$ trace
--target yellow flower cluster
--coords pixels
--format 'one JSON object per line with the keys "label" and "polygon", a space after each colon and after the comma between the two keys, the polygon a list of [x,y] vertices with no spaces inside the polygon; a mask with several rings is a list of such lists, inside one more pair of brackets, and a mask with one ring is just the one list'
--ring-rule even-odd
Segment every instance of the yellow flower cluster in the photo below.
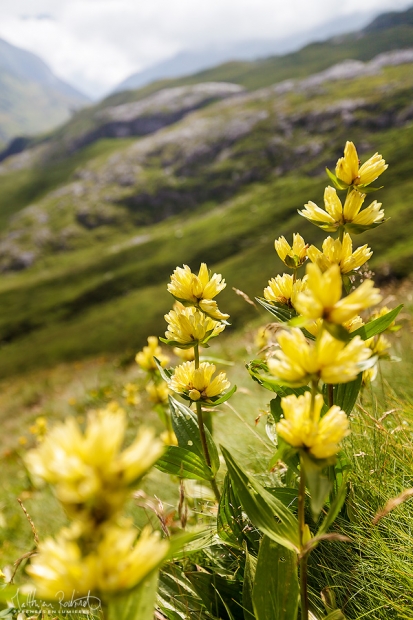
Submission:
{"label": "yellow flower cluster", "polygon": [[115,412],[105,409],[89,414],[84,434],[73,417],[53,428],[38,448],[29,452],[26,456],[26,463],[34,479],[41,479],[54,486],[57,497],[70,515],[106,519],[121,510],[129,491],[130,486],[136,483],[156,461],[162,453],[163,447],[150,429],[141,429],[133,443],[122,451],[126,428],[126,413],[120,409]]}
{"label": "yellow flower cluster", "polygon": [[[353,333],[364,324],[359,313],[381,302],[381,296],[371,280],[367,279],[343,297],[343,275],[346,286],[351,282],[346,274],[353,274],[371,258],[372,252],[367,244],[354,249],[350,233],[358,234],[384,222],[384,211],[376,200],[363,209],[366,194],[361,191],[386,170],[387,166],[381,155],[376,154],[361,166],[354,143],[347,141],[343,157],[338,160],[335,173],[328,173],[337,189],[347,189],[347,195],[343,204],[334,188],[328,185],[324,194],[324,210],[310,200],[300,214],[324,230],[338,233],[338,238],[329,237],[324,240],[321,251],[313,245],[308,246],[300,235],[294,234],[292,247],[283,236],[275,240],[275,248],[282,261],[293,270],[293,275],[283,274],[271,279],[264,291],[264,297],[267,302],[289,306],[299,315],[291,323],[301,326],[276,332],[278,347],[268,361],[268,370],[280,384],[293,387],[312,385],[312,392],[299,397],[289,396],[280,401],[285,416],[277,425],[277,433],[294,448],[307,450],[314,459],[325,459],[337,454],[340,441],[349,433],[347,415],[335,405],[322,417],[323,396],[317,393],[320,380],[325,384],[340,384],[355,380],[360,373],[369,378],[375,373],[375,360],[386,355],[390,344],[382,334],[365,341]],[[302,279],[297,279],[297,270],[309,258],[310,262]],[[372,320],[388,312],[387,308],[373,315]]]}
{"label": "yellow flower cluster", "polygon": [[154,360],[154,356],[158,359],[162,367],[165,367],[169,361],[169,357],[163,354],[161,347],[159,345],[158,338],[154,336],[149,336],[147,340],[149,345],[142,348],[144,349],[136,354],[135,360],[140,367],[142,369],[148,372],[155,371],[157,370],[157,366]]}
{"label": "yellow flower cluster", "polygon": [[202,362],[197,369],[194,361],[189,361],[182,364],[176,368],[169,384],[170,389],[179,394],[193,401],[197,401],[201,400],[210,404],[212,398],[221,396],[230,386],[230,382],[228,381],[224,372],[220,372],[215,378],[212,378],[216,369],[215,365],[207,362]]}
{"label": "yellow flower cluster", "polygon": [[357,376],[366,366],[365,362],[371,357],[371,351],[357,335],[347,344],[335,338],[324,330],[315,342],[308,342],[300,328],[292,328],[290,332],[283,330],[277,334],[277,340],[280,347],[275,353],[273,358],[268,360],[268,366],[270,371],[282,384],[294,387],[307,385],[311,381],[322,381],[329,384],[344,383],[354,380]]}
{"label": "yellow flower cluster", "polygon": [[293,447],[307,450],[315,459],[327,459],[338,453],[340,441],[349,434],[349,422],[345,413],[337,406],[332,406],[321,419],[321,412],[323,405],[323,398],[321,394],[316,395],[312,406],[310,391],[301,396],[297,397],[293,395],[283,398],[281,404],[284,416],[276,426],[277,434]]}
{"label": "yellow flower cluster", "polygon": [[197,308],[193,307],[183,307],[171,311],[165,315],[165,319],[168,324],[168,328],[166,332],[166,338],[177,347],[184,348],[192,348],[196,345],[206,344],[210,338],[215,337],[221,333],[225,328],[225,324],[214,320]]}
{"label": "yellow flower cluster", "polygon": [[155,438],[151,430],[141,429],[130,446],[122,450],[126,429],[126,416],[123,410],[116,406],[89,414],[84,433],[72,417],[53,428],[38,448],[29,452],[26,457],[26,463],[33,478],[45,481],[53,485],[57,497],[73,521],[69,528],[62,529],[55,539],[49,538],[40,543],[37,554],[27,569],[41,597],[54,600],[58,593],[77,597],[89,593],[93,596],[107,596],[136,586],[163,561],[169,550],[169,542],[161,540],[159,534],[144,530],[140,535],[130,522],[122,519],[120,515],[130,490],[156,461],[164,450],[163,444]]}
{"label": "yellow flower cluster", "polygon": [[348,232],[358,233],[375,227],[384,222],[384,212],[381,208],[381,203],[374,201],[366,208],[361,210],[366,195],[356,190],[352,190],[347,196],[344,205],[342,203],[336,191],[333,187],[328,186],[325,190],[324,197],[325,211],[311,201],[305,204],[305,209],[297,212],[301,215],[317,226],[328,232],[336,232],[340,227],[344,227]]}
{"label": "yellow flower cluster", "polygon": [[353,253],[352,246],[352,241],[349,234],[345,233],[342,242],[339,238],[335,240],[331,237],[327,237],[323,243],[322,248],[322,252],[313,245],[308,248],[308,256],[312,262],[316,264],[324,272],[335,264],[339,265],[341,273],[345,274],[358,269],[370,259],[373,253],[366,244],[358,248]]}
{"label": "yellow flower cluster", "polygon": [[38,552],[27,571],[32,578],[40,598],[55,600],[58,593],[68,598],[90,594],[92,596],[102,593],[107,595],[129,589],[139,584],[163,561],[169,550],[169,542],[160,539],[159,533],[151,533],[149,529],[144,529],[138,539],[136,529],[130,524],[120,526],[114,523],[106,523],[97,534],[95,544],[88,546],[93,548],[89,551],[85,551],[85,545],[78,531],[78,525],[61,531],[56,540],[48,538],[38,546]]}
{"label": "yellow flower cluster", "polygon": [[187,306],[189,305],[197,307],[208,316],[216,320],[225,320],[229,318],[229,314],[224,314],[219,311],[217,304],[213,298],[226,287],[225,281],[220,274],[214,274],[210,277],[206,263],[202,263],[200,267],[198,275],[194,274],[188,266],[184,264],[183,268],[177,267],[171,276],[171,281],[168,285],[168,291],[174,296],[176,300]]}
{"label": "yellow flower cluster", "polygon": [[388,167],[385,161],[381,155],[376,153],[361,166],[355,145],[347,140],[344,151],[344,156],[338,160],[335,171],[337,178],[348,186],[356,185],[357,186],[365,186],[370,184],[376,180]]}
{"label": "yellow flower cluster", "polygon": [[264,290],[264,296],[267,301],[284,304],[294,308],[297,296],[300,293],[306,288],[306,277],[301,280],[299,279],[294,280],[293,276],[289,274],[282,274],[284,275],[279,275],[269,281],[268,285]]}
{"label": "yellow flower cluster", "polygon": [[356,289],[347,296],[342,298],[342,282],[339,267],[336,263],[323,273],[316,264],[308,264],[307,269],[307,288],[296,296],[295,308],[301,315],[310,319],[317,319],[322,318],[332,323],[340,325],[354,318],[361,311],[381,302],[381,296],[371,280],[366,280]]}
{"label": "yellow flower cluster", "polygon": [[276,251],[281,260],[290,268],[296,269],[302,265],[306,261],[307,255],[307,246],[305,243],[303,238],[297,232],[293,236],[293,243],[291,247],[283,235],[277,240],[274,243]]}

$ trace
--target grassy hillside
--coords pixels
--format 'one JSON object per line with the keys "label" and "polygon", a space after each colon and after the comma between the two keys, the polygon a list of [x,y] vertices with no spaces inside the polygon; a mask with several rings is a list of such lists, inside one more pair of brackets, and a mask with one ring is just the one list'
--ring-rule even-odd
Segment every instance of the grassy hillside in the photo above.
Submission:
{"label": "grassy hillside", "polygon": [[268,279],[280,270],[273,247],[273,238],[299,230],[310,244],[321,238],[317,230],[295,214],[309,199],[321,203],[326,180],[324,166],[334,167],[347,138],[356,142],[364,160],[378,149],[391,166],[383,177],[385,188],[373,197],[383,201],[390,222],[362,237],[376,249],[371,265],[381,280],[411,275],[413,225],[410,216],[413,185],[411,154],[413,139],[411,96],[413,85],[412,64],[399,64],[347,79],[297,82],[285,92],[270,88],[232,97],[187,114],[182,120],[144,138],[100,139],[68,156],[51,157],[51,143],[44,143],[5,161],[0,168],[0,217],[3,232],[0,237],[0,260],[4,273],[0,285],[0,375],[4,377],[41,366],[52,366],[62,360],[74,360],[107,352],[131,352],[144,343],[148,333],[163,333],[163,317],[171,304],[164,285],[175,266],[187,263],[196,269],[202,260],[223,273],[228,283],[224,299],[236,328],[256,312],[231,290],[234,286],[253,296],[260,294]]}

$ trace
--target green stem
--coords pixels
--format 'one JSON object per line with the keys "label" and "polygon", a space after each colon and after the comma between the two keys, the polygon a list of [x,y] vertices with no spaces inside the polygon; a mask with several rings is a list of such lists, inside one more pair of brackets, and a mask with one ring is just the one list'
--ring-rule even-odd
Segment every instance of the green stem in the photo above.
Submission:
{"label": "green stem", "polygon": [[[199,430],[202,447],[206,463],[209,468],[211,468],[211,461],[207,443],[206,436],[205,428],[201,403],[200,401],[196,401],[196,408]],[[214,477],[211,481],[211,486],[216,498],[219,503],[220,500],[220,493]],[[194,347],[195,369],[199,369],[199,346],[197,343]]]}
{"label": "green stem", "polygon": [[315,399],[318,392],[318,380],[313,380],[311,383],[311,396],[310,413],[310,417],[313,418],[313,416],[315,408]]}
{"label": "green stem", "polygon": [[334,399],[333,384],[328,384],[328,404],[330,408],[334,405]]}
{"label": "green stem", "polygon": [[[304,546],[305,520],[305,474],[302,460],[301,459],[300,470],[300,478],[298,498],[298,513],[299,533],[300,545],[301,551]],[[307,553],[299,560],[300,580],[301,620],[308,620],[309,614],[308,592],[307,581]]]}

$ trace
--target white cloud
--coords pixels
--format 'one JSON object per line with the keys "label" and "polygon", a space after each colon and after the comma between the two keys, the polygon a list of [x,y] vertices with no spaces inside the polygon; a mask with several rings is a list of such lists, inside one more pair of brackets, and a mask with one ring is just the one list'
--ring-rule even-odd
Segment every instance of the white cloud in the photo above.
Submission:
{"label": "white cloud", "polygon": [[49,64],[56,74],[92,94],[101,94],[132,73],[166,58],[181,50],[244,40],[278,38],[309,29],[337,17],[363,11],[395,10],[404,8],[411,3],[404,0],[363,0],[362,6],[358,0],[288,0],[197,0],[107,0],[2,0],[0,4],[0,36],[12,43],[38,54]]}

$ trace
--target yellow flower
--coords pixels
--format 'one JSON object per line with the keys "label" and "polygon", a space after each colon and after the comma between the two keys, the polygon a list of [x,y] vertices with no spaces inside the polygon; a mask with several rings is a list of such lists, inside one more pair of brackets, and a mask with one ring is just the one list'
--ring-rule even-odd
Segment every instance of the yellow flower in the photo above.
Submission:
{"label": "yellow flower", "polygon": [[155,438],[152,430],[141,429],[133,443],[121,452],[126,429],[126,416],[123,410],[115,412],[100,410],[89,415],[84,434],[74,419],[70,418],[54,427],[45,438],[40,447],[29,452],[26,457],[26,463],[34,478],[41,479],[55,486],[55,491],[58,498],[70,513],[84,512],[89,513],[100,519],[106,518],[117,511],[122,505],[128,493],[128,487],[137,482],[156,461],[163,452],[162,444]]}
{"label": "yellow flower", "polygon": [[55,600],[57,594],[61,592],[67,598],[90,594],[93,596],[127,590],[139,584],[156,568],[161,564],[169,550],[169,542],[161,540],[158,532],[152,533],[146,528],[137,539],[137,531],[133,526],[123,527],[109,523],[97,533],[97,541],[88,545],[90,550],[85,554],[83,546],[77,536],[76,525],[70,529],[64,529],[56,539],[49,538],[40,544],[36,555],[27,570],[33,580],[40,598]]}
{"label": "yellow flower", "polygon": [[43,416],[39,416],[35,421],[34,425],[30,426],[29,430],[32,434],[37,436],[38,440],[42,440],[47,431],[47,421],[45,417]]}
{"label": "yellow flower", "polygon": [[213,397],[221,396],[225,390],[229,389],[231,383],[227,380],[225,372],[220,372],[213,380],[212,377],[216,369],[215,365],[203,361],[196,370],[195,367],[195,361],[189,361],[182,364],[176,368],[174,374],[170,380],[169,385],[172,390],[195,401],[201,400],[209,403]]}
{"label": "yellow flower", "polygon": [[282,236],[274,242],[276,252],[282,261],[290,268],[296,269],[305,262],[307,255],[307,247],[308,247],[302,237],[296,232],[293,236],[293,246],[289,245],[284,236]]}
{"label": "yellow flower", "polygon": [[195,356],[195,353],[193,348],[185,349],[181,349],[177,347],[176,346],[173,350],[174,354],[178,357],[179,357],[185,361],[190,361],[194,360]]}
{"label": "yellow flower", "polygon": [[169,543],[165,540],[161,540],[159,532],[151,532],[149,528],[145,527],[137,540],[137,530],[133,527],[126,529],[111,525],[105,529],[104,536],[97,549],[98,566],[97,577],[97,588],[102,592],[117,592],[130,589],[141,582],[157,567],[162,563],[169,550]]}
{"label": "yellow flower", "polygon": [[302,386],[308,384],[310,380],[322,379],[324,383],[344,383],[354,380],[365,367],[364,363],[371,355],[371,350],[367,348],[359,336],[354,337],[348,344],[333,338],[327,331],[323,331],[321,337],[315,342],[309,343],[299,328],[294,328],[288,332],[284,330],[278,332],[277,339],[280,349],[276,351],[273,358],[268,360],[269,371],[283,384],[293,386]]}
{"label": "yellow flower", "polygon": [[155,404],[167,404],[168,400],[169,391],[167,383],[163,381],[159,383],[155,383],[151,380],[146,386],[146,391],[148,395],[151,402]]}
{"label": "yellow flower", "polygon": [[158,359],[162,367],[165,367],[168,363],[170,358],[162,353],[162,349],[159,345],[158,338],[154,336],[149,336],[147,340],[149,345],[142,348],[144,349],[136,354],[135,360],[140,367],[144,370],[150,372],[156,370],[157,366],[154,360],[154,356]]}
{"label": "yellow flower", "polygon": [[315,203],[311,201],[305,205],[305,209],[297,212],[301,215],[324,230],[330,232],[335,232],[340,226],[344,226],[349,232],[356,234],[377,226],[384,222],[384,212],[381,208],[381,203],[374,201],[366,208],[361,210],[366,195],[361,193],[356,190],[351,191],[348,195],[343,206],[334,188],[327,186],[324,195],[325,210],[321,209]]}
{"label": "yellow flower", "polygon": [[306,277],[302,280],[298,279],[294,282],[293,276],[289,274],[283,274],[271,279],[268,284],[270,284],[264,290],[264,296],[267,301],[279,303],[295,307],[295,301],[298,293],[302,292],[306,286]]}
{"label": "yellow flower", "polygon": [[[345,329],[350,333],[355,331],[364,325],[364,322],[360,316],[356,316],[348,321],[347,321],[342,324]],[[310,320],[305,326],[305,329],[315,337],[318,335],[322,327],[323,321],[322,319]]]}
{"label": "yellow flower", "polygon": [[378,366],[376,363],[374,366],[363,371],[362,377],[362,381],[364,385],[368,385],[376,379],[378,370]]}
{"label": "yellow flower", "polygon": [[160,438],[166,446],[178,446],[178,441],[176,436],[174,432],[173,431],[169,431],[165,430],[167,431],[162,432],[160,436]]}
{"label": "yellow flower", "polygon": [[347,140],[344,151],[344,156],[338,160],[335,171],[336,176],[348,186],[355,185],[368,185],[381,175],[388,167],[381,155],[376,153],[360,167],[360,163],[357,151],[355,145]]}
{"label": "yellow flower", "polygon": [[318,459],[324,459],[334,456],[339,450],[339,443],[350,433],[348,419],[345,413],[337,406],[332,406],[324,416],[320,419],[321,410],[323,406],[323,397],[319,394],[315,396],[314,408],[311,412],[311,394],[307,391],[304,395],[297,397],[293,395],[282,398],[281,405],[285,416],[276,426],[277,434],[293,447],[306,449],[314,457]]}
{"label": "yellow flower", "polygon": [[183,268],[177,267],[171,276],[171,281],[167,287],[169,292],[179,301],[185,305],[192,305],[198,307],[209,316],[216,320],[224,320],[230,317],[228,314],[224,314],[220,312],[216,302],[212,299],[227,286],[224,279],[223,281],[221,274],[215,274],[210,278],[206,264],[202,262],[198,275],[195,275],[186,264]]}
{"label": "yellow flower", "polygon": [[345,232],[343,241],[329,237],[323,241],[322,253],[313,245],[308,248],[308,256],[313,263],[317,264],[320,269],[324,272],[334,264],[338,264],[341,272],[344,274],[357,269],[367,262],[373,254],[367,244],[358,248],[353,252],[352,247],[352,241],[349,234]]}
{"label": "yellow flower", "polygon": [[381,334],[365,340],[365,345],[371,349],[373,355],[375,355],[380,358],[388,356],[388,351],[391,347],[391,345],[387,338],[382,334]]}
{"label": "yellow flower", "polygon": [[323,274],[316,264],[308,264],[307,269],[307,288],[302,293],[298,294],[295,303],[296,310],[302,315],[310,319],[323,318],[329,322],[341,325],[355,317],[360,311],[380,302],[381,298],[379,290],[374,288],[374,283],[370,280],[366,280],[354,291],[347,296],[341,299],[342,291],[342,284],[339,265],[334,264]]}
{"label": "yellow flower", "polygon": [[27,568],[27,572],[33,579],[38,595],[44,599],[56,600],[56,595],[61,592],[65,597],[78,596],[89,592],[94,595],[96,588],[96,575],[99,568],[97,554],[93,553],[83,557],[80,546],[74,538],[73,526],[71,530],[67,529],[62,530],[55,540],[51,538],[47,538],[39,544],[38,551]]}
{"label": "yellow flower", "polygon": [[214,320],[207,316],[201,311],[194,307],[184,307],[179,310],[172,310],[164,317],[169,325],[166,334],[166,338],[174,344],[183,348],[192,348],[196,344],[206,344],[210,338],[217,336],[225,329],[225,324]]}
{"label": "yellow flower", "polygon": [[132,383],[127,383],[124,387],[122,394],[123,396],[126,400],[129,405],[131,405],[135,406],[139,404],[141,399],[138,393],[138,386]]}

